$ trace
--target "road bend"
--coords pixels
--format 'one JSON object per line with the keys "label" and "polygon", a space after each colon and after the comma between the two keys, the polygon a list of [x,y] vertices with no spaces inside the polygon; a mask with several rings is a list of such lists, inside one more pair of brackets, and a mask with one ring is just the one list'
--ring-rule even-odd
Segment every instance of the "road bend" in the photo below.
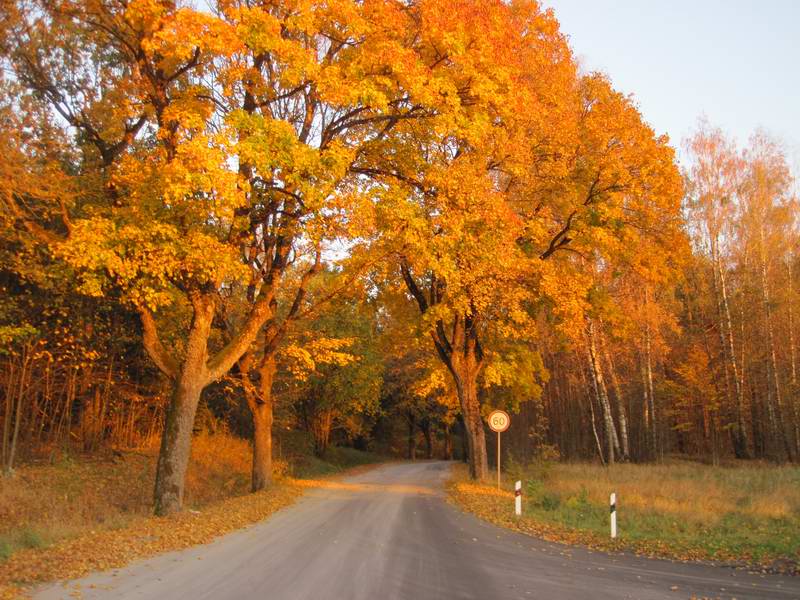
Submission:
{"label": "road bend", "polygon": [[212,543],[135,562],[125,568],[94,574],[76,581],[53,584],[37,591],[36,598],[163,599],[365,600],[492,599],[592,600],[629,598],[645,600],[689,598],[800,599],[800,578],[756,573],[724,567],[650,559],[624,554],[608,554],[544,541],[493,526],[446,503],[443,487],[451,469],[447,462],[418,462],[386,465],[309,491],[299,502],[273,515],[270,519],[217,539]]}

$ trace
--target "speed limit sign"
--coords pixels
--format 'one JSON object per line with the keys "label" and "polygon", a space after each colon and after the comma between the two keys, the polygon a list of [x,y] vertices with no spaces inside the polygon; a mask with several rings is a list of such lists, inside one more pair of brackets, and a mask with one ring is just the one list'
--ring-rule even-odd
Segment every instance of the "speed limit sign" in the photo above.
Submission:
{"label": "speed limit sign", "polygon": [[495,410],[488,415],[488,423],[491,430],[497,432],[497,488],[500,489],[500,475],[501,453],[501,446],[500,439],[501,433],[507,430],[510,424],[510,417],[504,410]]}
{"label": "speed limit sign", "polygon": [[504,410],[496,410],[488,415],[488,423],[491,430],[500,433],[505,431],[509,428],[510,422],[510,417]]}

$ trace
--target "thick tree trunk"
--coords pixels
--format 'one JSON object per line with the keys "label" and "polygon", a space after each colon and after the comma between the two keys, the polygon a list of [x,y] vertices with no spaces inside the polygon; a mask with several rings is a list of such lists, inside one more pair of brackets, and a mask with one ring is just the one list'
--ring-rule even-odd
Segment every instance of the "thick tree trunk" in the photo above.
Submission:
{"label": "thick tree trunk", "polygon": [[457,393],[464,418],[465,430],[469,454],[470,476],[477,480],[484,480],[488,478],[488,460],[484,428],[478,396],[477,383],[477,372],[467,365],[461,365],[461,368],[454,368]]}
{"label": "thick tree trunk", "polygon": [[469,455],[469,445],[468,438],[466,430],[466,426],[464,424],[463,415],[459,422],[459,428],[461,435],[459,436],[461,440],[461,452],[462,454],[461,459],[464,464],[469,464],[470,460]]}
{"label": "thick tree trunk", "polygon": [[259,402],[251,407],[254,429],[253,450],[251,476],[251,491],[256,492],[266,489],[273,481],[272,464],[272,437],[273,407],[271,401]]}
{"label": "thick tree trunk", "polygon": [[[156,515],[165,515],[177,512],[182,508],[186,472],[190,456],[191,439],[196,411],[203,390],[213,378],[207,367],[207,343],[215,310],[214,298],[197,293],[192,295],[193,315],[185,355],[174,380],[170,403],[166,410],[164,427],[157,467],[154,495],[154,507]],[[172,357],[166,357],[155,349],[156,363],[164,363]],[[154,331],[145,324],[145,338]],[[153,355],[151,339],[148,351]]]}
{"label": "thick tree trunk", "polygon": [[165,412],[165,422],[157,468],[154,492],[154,506],[156,514],[165,515],[179,511],[182,505],[185,473],[188,465],[194,419],[202,391],[210,383],[226,375],[247,351],[269,315],[273,294],[263,291],[240,328],[214,356],[208,357],[208,342],[218,297],[216,291],[207,289],[192,290],[187,294],[193,309],[192,321],[187,336],[185,354],[180,360],[162,344],[154,315],[148,309],[140,307],[139,312],[143,329],[143,344],[148,354],[161,371],[172,381],[173,388],[170,403]]}
{"label": "thick tree trunk", "polygon": [[253,430],[253,449],[251,471],[251,491],[256,492],[267,488],[272,482],[272,439],[273,407],[272,388],[276,368],[274,354],[270,353],[264,354],[260,363],[258,371],[259,375],[256,387],[251,378],[251,371],[253,356],[248,352],[239,360],[239,370],[245,399],[252,418]]}
{"label": "thick tree trunk", "polygon": [[183,373],[179,381],[174,385],[171,400],[167,408],[158,461],[154,494],[155,514],[162,516],[180,511],[183,503],[185,476],[190,456],[191,440],[195,416],[203,387],[202,373],[185,365]]}
{"label": "thick tree trunk", "polygon": [[437,347],[441,356],[447,358],[446,363],[453,377],[463,417],[469,450],[470,475],[475,480],[485,480],[488,476],[488,460],[484,427],[478,394],[478,377],[482,364],[482,355],[478,341],[476,322],[468,317],[457,317],[453,324],[453,334],[452,341],[448,342],[449,352],[443,350],[441,340]]}
{"label": "thick tree trunk", "polygon": [[276,369],[275,358],[273,354],[266,354],[261,362],[259,370],[260,377],[258,397],[248,402],[253,418],[254,431],[251,490],[255,492],[263,490],[272,483],[272,441],[273,407],[272,388]]}
{"label": "thick tree trunk", "polygon": [[[483,422],[478,395],[477,380],[482,366],[483,356],[478,337],[479,317],[469,314],[459,314],[452,319],[452,327],[446,327],[442,320],[437,321],[430,333],[438,356],[447,367],[453,378],[461,409],[469,451],[470,474],[475,479],[484,480],[488,475],[488,462]],[[415,299],[422,314],[426,313],[431,305],[440,302],[445,289],[444,281],[431,278],[430,296],[426,295],[414,279],[407,263],[402,260],[401,265],[402,275],[409,291]],[[449,336],[448,330],[453,331]]]}

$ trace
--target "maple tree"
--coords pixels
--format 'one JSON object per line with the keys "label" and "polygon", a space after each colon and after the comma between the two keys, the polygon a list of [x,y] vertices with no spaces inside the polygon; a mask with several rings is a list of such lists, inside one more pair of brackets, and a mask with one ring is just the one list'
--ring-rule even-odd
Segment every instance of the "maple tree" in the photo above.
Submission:
{"label": "maple tree", "polygon": [[797,376],[797,200],[785,153],[775,141],[758,133],[743,149],[705,121],[686,146],[689,158],[682,177],[668,138],[655,135],[634,104],[602,75],[580,71],[554,15],[532,0],[392,1],[220,0],[204,5],[154,0],[37,0],[3,3],[0,15],[0,332],[2,455],[5,472],[30,448],[58,443],[94,452],[102,443],[143,444],[163,425],[155,491],[156,513],[179,511],[195,418],[202,397],[211,413],[225,402],[248,408],[253,440],[252,491],[262,490],[272,482],[272,435],[276,397],[290,427],[307,430],[322,455],[330,442],[405,448],[413,458],[420,432],[431,456],[440,439],[452,455],[451,432],[463,429],[473,477],[484,478],[488,469],[484,416],[496,406],[515,412],[510,453],[529,457],[555,447],[564,457],[598,457],[600,461],[657,460],[669,452],[791,460],[800,458],[800,387]]}
{"label": "maple tree", "polygon": [[[308,271],[299,278],[293,298],[287,298],[284,312],[273,302],[263,336],[257,367],[251,357],[245,357],[248,397],[255,425],[254,489],[261,489],[270,479],[270,431],[272,420],[272,392],[278,348],[289,326],[309,302],[307,284],[322,268],[320,240],[340,237],[367,239],[373,234],[371,216],[374,189],[367,181],[381,177],[380,164],[394,155],[396,135],[405,136],[405,125],[425,120],[435,133],[449,123],[466,122],[471,93],[457,87],[465,82],[462,67],[468,67],[475,76],[486,66],[483,47],[461,47],[460,29],[476,13],[484,11],[480,3],[468,2],[459,7],[444,7],[434,1],[408,6],[377,1],[363,5],[344,3],[333,6],[301,5],[272,10],[249,7],[241,13],[248,32],[243,39],[249,55],[241,66],[246,69],[238,119],[242,150],[240,168],[247,171],[254,189],[270,174],[268,194],[281,194],[281,201],[266,204],[259,209],[263,224],[247,254],[254,265],[264,265],[263,256],[278,256],[281,264],[298,255],[290,240],[301,241],[310,255]],[[267,113],[271,124],[277,111],[293,129],[300,143],[274,156],[283,138],[271,127],[260,131]],[[279,269],[264,270],[260,286],[276,285],[287,265],[283,263]],[[328,171],[339,174],[337,196],[330,198],[335,188],[320,175]],[[277,47],[262,38],[271,27],[281,40]],[[311,208],[314,202],[323,202],[315,212]],[[447,56],[449,45],[454,52]]]}
{"label": "maple tree", "polygon": [[[552,111],[546,104],[560,84],[570,85],[574,71],[566,46],[552,17],[539,11],[535,4],[519,3],[512,6],[492,2],[476,6],[464,3],[457,6],[471,10],[459,37],[439,41],[443,59],[452,63],[460,78],[463,118],[439,124],[426,122],[401,124],[397,138],[386,142],[396,146],[391,160],[378,168],[386,187],[377,191],[379,217],[385,243],[397,256],[397,271],[423,317],[437,353],[451,373],[468,435],[471,470],[474,477],[486,477],[487,463],[482,415],[478,394],[478,377],[489,359],[480,341],[484,329],[497,321],[510,333],[515,329],[523,333],[526,316],[524,305],[531,297],[527,287],[519,284],[532,260],[516,240],[524,235],[525,217],[516,211],[522,205],[508,188],[526,160],[513,151],[524,136],[545,142],[547,128],[559,123],[560,98]],[[458,55],[459,48],[480,48],[474,58]],[[540,148],[542,155],[558,151],[561,138],[553,136],[555,148]],[[453,18],[451,9],[439,18]]]}
{"label": "maple tree", "polygon": [[[77,158],[73,178],[80,189],[71,205],[64,204],[60,222],[66,234],[44,236],[55,254],[78,270],[81,292],[98,297],[118,289],[140,314],[145,348],[159,369],[173,382],[172,397],[167,411],[155,490],[156,510],[160,515],[180,509],[194,413],[203,387],[225,373],[250,342],[268,313],[268,300],[262,299],[231,343],[211,353],[208,344],[218,288],[241,275],[241,262],[226,230],[235,231],[235,211],[246,202],[246,194],[227,165],[229,144],[213,125],[213,103],[201,81],[215,71],[214,59],[235,37],[209,15],[160,3],[142,2],[127,4],[67,2],[33,7],[23,14],[15,31],[19,41],[8,57],[20,86],[41,103],[75,136]],[[192,316],[174,350],[166,350],[154,312],[177,302]],[[9,204],[20,222],[34,234],[42,227],[15,197]]]}
{"label": "maple tree", "polygon": [[[63,214],[64,240],[47,236],[57,254],[80,271],[82,292],[99,296],[117,288],[141,314],[144,345],[158,368],[175,383],[165,425],[156,484],[156,511],[163,514],[180,508],[193,419],[202,389],[224,375],[246,352],[265,323],[275,328],[277,294],[287,265],[310,253],[309,277],[319,269],[323,241],[343,235],[337,226],[346,211],[350,223],[358,220],[349,209],[365,202],[348,174],[361,145],[422,110],[411,94],[432,97],[425,57],[407,41],[413,17],[399,5],[341,3],[334,5],[297,4],[253,6],[224,1],[217,15],[172,4],[144,1],[121,4],[103,2],[46,4],[22,15],[15,33],[21,41],[9,54],[18,81],[74,131],[82,156],[77,178],[87,189]],[[250,306],[222,344],[213,345],[212,329],[223,289],[245,286]],[[161,338],[158,312],[177,304],[191,317],[171,350]],[[8,203],[33,234],[43,228],[15,202]],[[261,370],[268,370],[274,340],[268,336]],[[253,405],[256,424],[269,422],[257,413],[270,402]],[[294,306],[303,299],[305,276],[296,290]]]}
{"label": "maple tree", "polygon": [[[224,1],[211,13],[173,4],[143,1],[128,4],[65,2],[21,10],[14,31],[20,41],[7,54],[18,84],[74,136],[79,157],[73,178],[80,191],[71,204],[59,201],[61,236],[48,229],[13,196],[8,205],[20,223],[52,246],[55,254],[79,271],[81,292],[101,297],[116,289],[141,315],[144,346],[159,369],[173,382],[156,482],[156,512],[165,513],[179,509],[195,411],[204,387],[226,374],[250,347],[265,323],[267,327],[261,361],[261,399],[251,404],[258,435],[269,436],[269,384],[275,345],[304,298],[307,281],[320,269],[324,241],[345,235],[341,227],[359,221],[353,212],[369,204],[364,188],[351,175],[369,173],[369,160],[385,151],[380,142],[399,124],[432,114],[445,122],[464,118],[452,96],[455,85],[450,61],[438,61],[436,43],[456,32],[476,5],[466,5],[462,15],[423,3],[416,12],[391,3],[322,5],[298,4],[253,6]],[[237,320],[228,322],[222,343],[211,334],[223,291],[244,287],[249,307]],[[306,259],[309,266],[282,321],[278,317],[277,297],[288,265]],[[181,309],[189,323],[170,342],[164,341],[159,317],[169,306]],[[256,489],[268,480],[265,469],[254,468]],[[481,53],[462,50],[464,66]]]}
{"label": "maple tree", "polygon": [[[409,165],[394,160],[381,168],[387,184],[378,208],[386,241],[398,258],[398,273],[418,306],[438,354],[453,376],[470,440],[471,473],[475,478],[484,478],[488,469],[479,391],[479,378],[487,385],[501,383],[482,375],[487,365],[506,362],[505,368],[492,367],[491,373],[514,379],[514,355],[491,351],[486,340],[512,339],[531,347],[536,311],[546,301],[567,331],[582,322],[592,278],[585,266],[599,260],[611,264],[627,262],[645,274],[664,268],[658,251],[679,239],[680,178],[665,138],[656,138],[633,105],[598,75],[578,76],[552,16],[532,5],[496,6],[493,18],[508,20],[502,32],[514,40],[486,42],[485,27],[475,18],[475,30],[464,32],[470,42],[491,44],[484,54],[491,64],[504,66],[483,77],[481,90],[489,96],[472,98],[468,109],[478,113],[461,129],[454,129],[444,140],[412,123],[407,125],[413,149],[406,153],[425,158]],[[640,242],[647,238],[654,252],[642,254]],[[515,48],[512,56],[501,55],[509,45]],[[493,122],[486,131],[473,123]],[[507,85],[510,94],[498,98]]]}

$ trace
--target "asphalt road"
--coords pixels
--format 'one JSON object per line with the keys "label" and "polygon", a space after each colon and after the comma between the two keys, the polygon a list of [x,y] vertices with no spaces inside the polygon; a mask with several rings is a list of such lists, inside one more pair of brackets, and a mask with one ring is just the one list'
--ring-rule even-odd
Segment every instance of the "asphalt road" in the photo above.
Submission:
{"label": "asphalt road", "polygon": [[277,513],[271,519],[221,538],[210,544],[141,561],[129,567],[38,590],[36,598],[203,599],[427,600],[432,599],[592,599],[761,598],[800,599],[800,578],[754,574],[735,569],[606,554],[550,543],[500,529],[461,512],[445,502],[441,485],[448,475],[448,464],[439,461],[384,466],[345,480],[329,488],[312,490],[298,503]]}

